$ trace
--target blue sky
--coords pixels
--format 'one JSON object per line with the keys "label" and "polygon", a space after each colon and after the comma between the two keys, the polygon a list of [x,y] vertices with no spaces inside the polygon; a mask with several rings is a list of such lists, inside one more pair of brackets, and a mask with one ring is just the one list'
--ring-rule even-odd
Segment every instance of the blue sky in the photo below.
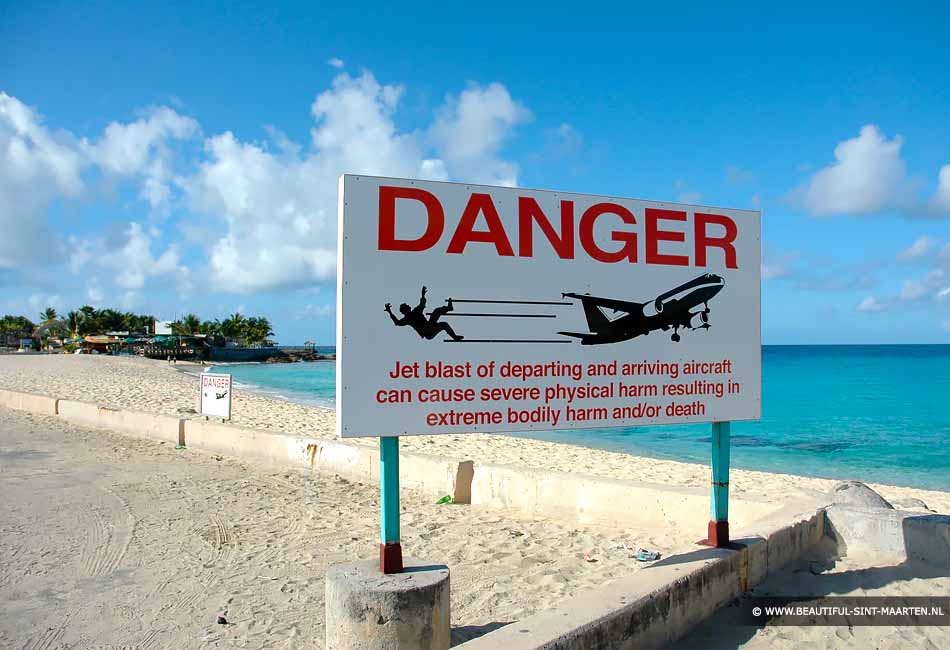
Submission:
{"label": "blue sky", "polygon": [[506,4],[273,4],[157,3],[149,7],[12,1],[0,8],[0,310],[35,317],[43,307],[118,306],[170,318],[190,310],[210,319],[234,312],[269,315],[282,343],[334,340],[335,179],[343,171],[496,183],[763,210],[763,338],[766,343],[950,342],[950,48],[945,41],[950,9],[945,3],[815,5],[786,12],[754,5],[723,9],[621,5],[580,10],[575,4],[535,9]]}

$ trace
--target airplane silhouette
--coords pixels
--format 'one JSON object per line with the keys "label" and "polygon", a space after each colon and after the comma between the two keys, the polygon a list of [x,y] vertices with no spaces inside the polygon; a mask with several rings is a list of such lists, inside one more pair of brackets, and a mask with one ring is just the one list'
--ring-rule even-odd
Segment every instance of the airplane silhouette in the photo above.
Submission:
{"label": "airplane silhouette", "polygon": [[[673,329],[672,341],[679,342],[681,337],[677,330],[681,327],[693,330],[710,328],[708,301],[721,291],[724,285],[723,277],[712,274],[705,274],[660,295],[655,300],[643,303],[596,297],[588,294],[562,293],[562,298],[574,298],[582,301],[590,333],[559,332],[559,334],[580,339],[581,345],[596,345],[622,342],[653,331]],[[701,305],[703,309],[693,310]]]}

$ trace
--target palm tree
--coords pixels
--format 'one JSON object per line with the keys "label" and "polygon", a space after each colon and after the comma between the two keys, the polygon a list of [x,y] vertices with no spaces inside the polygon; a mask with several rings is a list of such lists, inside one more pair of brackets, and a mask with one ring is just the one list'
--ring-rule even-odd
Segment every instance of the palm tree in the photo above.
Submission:
{"label": "palm tree", "polygon": [[48,307],[40,314],[42,322],[46,322],[51,321],[56,319],[58,315],[56,310],[52,307]]}
{"label": "palm tree", "polygon": [[186,334],[191,335],[198,334],[202,324],[200,319],[196,314],[189,313],[182,319],[181,323],[182,327]]}
{"label": "palm tree", "polygon": [[246,344],[251,345],[265,343],[268,337],[274,334],[273,333],[270,322],[266,317],[249,317],[244,324],[244,336]]}
{"label": "palm tree", "polygon": [[242,337],[244,334],[245,319],[243,315],[239,313],[235,313],[221,323],[221,334],[228,338],[236,339]]}
{"label": "palm tree", "polygon": [[212,321],[204,321],[200,324],[199,333],[207,335],[211,335],[220,334],[222,329],[221,322],[216,319]]}
{"label": "palm tree", "polygon": [[66,314],[66,324],[70,337],[75,338],[79,336],[79,331],[83,316],[81,312],[71,311]]}
{"label": "palm tree", "polygon": [[98,326],[104,331],[114,331],[121,330],[123,326],[123,315],[117,311],[112,309],[104,309],[97,313]]}

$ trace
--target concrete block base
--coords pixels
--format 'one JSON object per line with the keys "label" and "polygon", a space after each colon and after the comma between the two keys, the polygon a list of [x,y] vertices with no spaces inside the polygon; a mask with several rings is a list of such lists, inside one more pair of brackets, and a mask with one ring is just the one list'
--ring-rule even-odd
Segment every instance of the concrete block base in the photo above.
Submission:
{"label": "concrete block base", "polygon": [[448,650],[450,643],[450,592],[449,569],[444,565],[434,565],[411,558],[404,558],[404,572],[393,574],[381,574],[377,560],[369,560],[333,565],[328,569],[326,577],[326,647],[335,650]]}

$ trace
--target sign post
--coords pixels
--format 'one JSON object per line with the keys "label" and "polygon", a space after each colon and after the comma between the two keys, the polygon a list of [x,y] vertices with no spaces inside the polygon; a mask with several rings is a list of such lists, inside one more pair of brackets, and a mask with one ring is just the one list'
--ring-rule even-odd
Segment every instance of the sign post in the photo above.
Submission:
{"label": "sign post", "polygon": [[399,484],[399,437],[381,437],[380,443],[381,524],[381,539],[379,551],[380,571],[385,574],[400,573],[403,569],[403,561],[400,540],[400,507]]}
{"label": "sign post", "polygon": [[382,490],[380,566],[384,572],[399,571],[398,442],[399,436],[627,427],[712,422],[712,505],[708,541],[717,546],[728,545],[729,423],[761,418],[761,214],[755,211],[538,190],[351,175],[340,177],[337,291],[337,433],[342,437],[379,436]]}
{"label": "sign post", "polygon": [[720,548],[730,546],[728,518],[728,501],[730,454],[730,422],[712,422],[712,429],[711,494],[711,519],[708,525],[708,537],[702,544]]}

